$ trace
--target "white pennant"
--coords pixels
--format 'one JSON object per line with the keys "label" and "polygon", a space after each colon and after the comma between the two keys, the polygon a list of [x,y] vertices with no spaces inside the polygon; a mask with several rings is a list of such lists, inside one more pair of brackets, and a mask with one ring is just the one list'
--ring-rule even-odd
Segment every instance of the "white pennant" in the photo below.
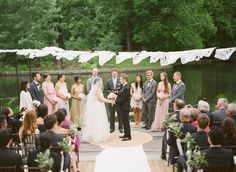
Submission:
{"label": "white pennant", "polygon": [[231,56],[236,50],[236,47],[230,47],[232,48],[228,48],[216,49],[215,58],[222,60],[228,60]]}
{"label": "white pennant", "polygon": [[116,64],[119,64],[128,59],[134,58],[138,53],[139,52],[119,52],[119,53],[116,57]]}
{"label": "white pennant", "polygon": [[108,51],[95,51],[99,57],[99,64],[102,65],[103,65],[107,62],[112,59],[112,56],[113,58],[116,54],[114,52]]}

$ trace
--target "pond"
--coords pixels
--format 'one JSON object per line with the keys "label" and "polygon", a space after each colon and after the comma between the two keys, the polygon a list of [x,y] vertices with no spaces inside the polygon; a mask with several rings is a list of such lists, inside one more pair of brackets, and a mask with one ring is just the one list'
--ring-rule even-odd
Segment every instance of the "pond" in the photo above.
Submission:
{"label": "pond", "polygon": [[[232,59],[228,61],[221,61],[210,59],[212,60],[203,60],[200,62],[192,63],[183,65],[179,64],[174,66],[166,71],[168,74],[169,81],[173,84],[172,76],[174,72],[178,70],[182,73],[183,80],[186,85],[186,95],[185,93],[186,102],[194,105],[197,104],[197,101],[203,98],[210,102],[212,109],[216,101],[216,97],[220,95],[226,97],[231,101],[236,101],[236,77],[235,75],[236,71],[236,66],[235,68],[236,61]],[[16,77],[10,76],[6,77],[0,77],[0,98],[15,97],[18,95],[17,86],[17,81]],[[132,72],[128,73],[129,77],[129,82],[133,82],[135,78],[136,74],[141,74],[145,80],[145,72]],[[66,75],[66,79],[69,90],[73,82],[73,76]],[[110,73],[104,73],[100,75],[103,78],[104,84],[109,77],[110,77]],[[155,74],[154,79],[159,81],[160,70],[154,70]],[[86,85],[86,82],[89,76],[90,75],[81,75],[82,79],[82,83]],[[19,76],[19,83],[23,80],[30,80],[29,76]],[[11,105],[13,109],[18,105],[17,100]],[[1,100],[1,105],[5,105],[8,100]],[[56,82],[56,76],[51,76],[54,83]]]}

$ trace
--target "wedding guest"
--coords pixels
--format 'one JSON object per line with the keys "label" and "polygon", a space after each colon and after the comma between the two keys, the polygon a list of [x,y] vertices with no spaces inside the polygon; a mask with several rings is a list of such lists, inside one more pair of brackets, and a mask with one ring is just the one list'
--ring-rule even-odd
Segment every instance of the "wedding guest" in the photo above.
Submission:
{"label": "wedding guest", "polygon": [[198,103],[198,107],[197,108],[201,111],[199,112],[204,113],[207,114],[210,118],[211,115],[210,111],[210,107],[209,103],[203,100],[200,100]]}
{"label": "wedding guest", "polygon": [[217,103],[216,106],[217,111],[216,109],[216,111],[212,112],[212,120],[213,124],[211,125],[216,126],[220,126],[222,122],[227,116],[226,112],[226,108],[228,104],[228,100],[224,98],[220,98]]}
{"label": "wedding guest", "polygon": [[[47,150],[51,148],[52,144],[52,141],[50,135],[47,133],[42,133],[39,137],[39,144],[40,142],[39,150],[32,152],[30,152],[27,158],[27,161],[28,167],[38,167],[39,165],[39,163],[35,161],[37,158],[37,156],[40,152],[43,153]],[[50,158],[54,159],[53,160],[52,172],[60,172],[61,163],[61,159],[60,155],[52,151],[50,151]]]}
{"label": "wedding guest", "polygon": [[226,112],[228,117],[231,117],[235,122],[236,124],[236,104],[234,103],[230,103],[227,107],[227,111]]}
{"label": "wedding guest", "polygon": [[75,83],[73,84],[71,88],[71,92],[72,100],[71,105],[70,120],[73,122],[75,122],[82,114],[84,104],[83,101],[85,97],[84,90],[84,86],[85,85],[81,84],[81,80],[80,76],[75,76],[74,79]]}
{"label": "wedding guest", "polygon": [[44,124],[44,118],[47,114],[48,116],[48,107],[46,105],[42,104],[38,106],[37,109],[37,125],[40,132],[41,133],[45,132],[46,130],[46,128]]}
{"label": "wedding guest", "polygon": [[[71,127],[69,126],[73,124],[73,123],[67,119],[65,118],[63,122],[62,122],[60,126],[63,128],[68,129]],[[55,113],[55,114],[59,113],[63,113],[65,117],[67,116],[67,112],[65,108],[60,108],[62,109],[58,109]]]}
{"label": "wedding guest", "polygon": [[55,86],[56,94],[57,92],[57,97],[59,97],[59,101],[57,103],[57,109],[64,108],[67,110],[67,114],[69,114],[69,103],[68,101],[71,97],[70,93],[68,92],[67,85],[65,81],[65,75],[63,75],[59,74],[57,78],[58,80],[58,81]]}
{"label": "wedding guest", "polygon": [[205,155],[207,162],[208,165],[213,165],[211,166],[217,165],[230,164],[230,168],[228,171],[228,172],[232,172],[233,170],[234,161],[233,160],[233,155],[234,157],[232,150],[222,148],[221,145],[224,137],[223,132],[219,127],[213,127],[209,133],[208,142],[209,140],[210,148],[202,151],[206,154]]}
{"label": "wedding guest", "polygon": [[66,135],[68,132],[68,130],[64,128],[61,127],[62,122],[65,120],[66,116],[65,112],[64,114],[63,111],[57,111],[55,114],[57,118],[57,126],[55,130],[54,129],[55,133],[62,135]]}
{"label": "wedding guest", "polygon": [[171,94],[170,99],[170,103],[172,103],[173,104],[175,100],[176,99],[178,99],[176,98],[183,100],[184,102],[184,96],[186,88],[185,84],[182,82],[181,77],[182,77],[180,72],[178,71],[174,73],[173,78],[175,83],[172,88],[173,88]]}
{"label": "wedding guest", "polygon": [[35,111],[33,110],[29,111],[27,111],[24,118],[23,123],[20,129],[19,128],[19,133],[20,141],[26,145],[26,146],[31,145],[35,146],[36,140],[36,135],[39,134],[39,131],[37,127],[37,116]]}
{"label": "wedding guest", "polygon": [[0,115],[0,129],[5,128],[7,128],[7,123],[6,116],[4,115]]}
{"label": "wedding guest", "polygon": [[16,153],[12,150],[9,147],[12,141],[12,133],[11,129],[7,128],[3,128],[5,129],[0,129],[0,167],[12,167],[16,166],[16,171],[23,172],[23,170],[21,168],[23,165],[22,159],[20,155]]}
{"label": "wedding guest", "polygon": [[200,116],[201,112],[196,108],[189,108],[191,115],[190,116],[190,120],[192,125],[198,127],[198,117]]}
{"label": "wedding guest", "polygon": [[98,78],[96,77],[100,78],[100,80],[102,87],[102,91],[103,89],[103,82],[102,78],[98,76],[98,69],[97,68],[93,68],[92,71],[92,75],[87,81],[87,85],[86,89],[87,87],[87,92],[91,92],[90,91],[94,82],[94,78]]}
{"label": "wedding guest", "polygon": [[29,110],[32,110],[33,108],[33,101],[31,95],[29,91],[30,87],[30,85],[28,81],[22,81],[21,84],[20,100],[20,102],[19,109],[26,108]]}
{"label": "wedding guest", "polygon": [[152,125],[152,130],[155,131],[162,131],[163,129],[162,125],[162,121],[163,121],[165,116],[168,112],[169,104],[169,99],[171,91],[171,86],[169,82],[168,81],[168,77],[166,73],[165,72],[161,72],[160,77],[161,81],[158,83],[156,95],[157,96],[157,100],[155,113],[155,117],[154,121]]}
{"label": "wedding guest", "polygon": [[[118,76],[118,69],[116,68],[112,68],[111,73],[111,78],[107,80],[107,88],[109,95],[108,94],[108,99],[115,99],[115,97],[109,97],[111,93],[118,95],[118,90],[122,89],[121,88],[121,85]],[[121,113],[118,105],[114,105],[110,104],[108,106],[109,110],[110,120],[110,133],[114,132],[115,130],[115,114],[117,111],[118,122],[118,126],[120,133],[123,133],[122,120]]]}
{"label": "wedding guest", "polygon": [[136,81],[135,82],[131,84],[131,88],[130,93],[132,97],[131,98],[131,108],[135,109],[134,110],[134,116],[135,124],[134,128],[140,128],[140,124],[142,117],[142,112],[141,114],[142,106],[142,92],[143,86],[142,77],[141,75],[137,75],[136,77]]}
{"label": "wedding guest", "polygon": [[224,134],[224,137],[221,144],[223,146],[235,146],[236,144],[236,132],[235,123],[233,119],[229,117],[228,117],[224,119],[221,125],[222,130]]}
{"label": "wedding guest", "polygon": [[41,92],[41,87],[40,83],[41,79],[41,75],[37,72],[33,72],[35,73],[32,73],[33,82],[30,84],[30,88],[29,91],[32,98],[32,100],[36,100],[40,102],[42,105],[43,103],[43,96]]}
{"label": "wedding guest", "polygon": [[142,97],[143,102],[142,109],[142,114],[144,119],[145,125],[142,127],[145,128],[147,130],[151,129],[151,126],[153,121],[155,102],[156,101],[155,96],[157,87],[157,83],[153,78],[153,72],[152,70],[148,70],[146,73],[147,80],[144,84],[143,88]]}
{"label": "wedding guest", "polygon": [[56,109],[57,99],[56,92],[54,86],[54,85],[51,81],[51,76],[48,74],[44,74],[46,75],[43,75],[44,80],[45,80],[42,85],[42,87],[44,95],[44,104],[46,104],[48,108],[48,114],[52,114],[54,113]]}

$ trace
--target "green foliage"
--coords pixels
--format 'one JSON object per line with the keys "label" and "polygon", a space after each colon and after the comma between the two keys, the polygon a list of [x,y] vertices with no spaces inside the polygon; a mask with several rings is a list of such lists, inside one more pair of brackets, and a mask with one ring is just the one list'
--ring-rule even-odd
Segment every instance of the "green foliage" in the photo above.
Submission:
{"label": "green foliage", "polygon": [[37,159],[35,161],[39,163],[39,167],[41,172],[46,172],[52,169],[53,164],[53,160],[50,156],[50,152],[48,148],[45,152],[39,152],[37,155]]}
{"label": "green foliage", "polygon": [[75,146],[71,145],[70,140],[70,138],[63,138],[63,140],[59,142],[58,143],[59,147],[61,148],[63,152],[70,152],[75,148],[73,147]]}

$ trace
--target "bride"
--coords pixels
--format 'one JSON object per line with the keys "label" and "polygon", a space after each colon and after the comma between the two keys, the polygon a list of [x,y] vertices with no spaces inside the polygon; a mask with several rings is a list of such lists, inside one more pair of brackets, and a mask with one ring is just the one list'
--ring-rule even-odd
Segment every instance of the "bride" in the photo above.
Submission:
{"label": "bride", "polygon": [[110,135],[109,130],[109,126],[107,114],[105,106],[105,103],[113,103],[113,101],[108,99],[104,98],[102,91],[102,84],[100,80],[100,78],[95,78],[94,81],[93,85],[90,92],[87,97],[87,101],[85,107],[84,116],[83,120],[84,120],[85,127],[82,130],[82,135],[81,140],[84,141],[90,142],[94,142],[98,143],[99,142],[103,142],[109,139]]}

